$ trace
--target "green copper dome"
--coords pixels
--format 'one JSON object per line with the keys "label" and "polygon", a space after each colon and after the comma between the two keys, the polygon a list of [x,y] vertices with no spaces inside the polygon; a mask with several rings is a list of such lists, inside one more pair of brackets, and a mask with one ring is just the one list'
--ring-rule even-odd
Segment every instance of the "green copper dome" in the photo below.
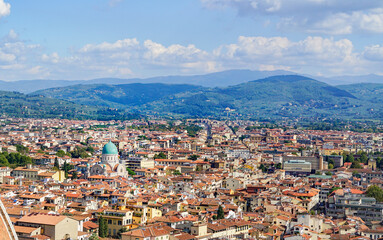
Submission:
{"label": "green copper dome", "polygon": [[118,151],[116,146],[110,141],[103,147],[102,154],[118,154]]}

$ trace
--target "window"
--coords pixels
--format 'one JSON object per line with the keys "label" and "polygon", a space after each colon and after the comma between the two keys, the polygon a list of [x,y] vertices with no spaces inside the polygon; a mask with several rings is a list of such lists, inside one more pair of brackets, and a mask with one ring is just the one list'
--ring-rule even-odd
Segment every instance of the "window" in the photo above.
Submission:
{"label": "window", "polygon": [[108,220],[108,224],[112,224],[112,220]]}
{"label": "window", "polygon": [[118,221],[118,225],[122,225],[122,221]]}

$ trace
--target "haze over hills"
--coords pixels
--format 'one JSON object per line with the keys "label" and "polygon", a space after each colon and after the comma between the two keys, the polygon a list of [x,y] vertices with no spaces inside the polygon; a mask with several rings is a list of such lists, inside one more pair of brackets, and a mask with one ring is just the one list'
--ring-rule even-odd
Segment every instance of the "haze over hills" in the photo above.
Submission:
{"label": "haze over hills", "polygon": [[255,116],[267,118],[296,117],[327,117],[332,116],[347,117],[351,117],[359,112],[365,112],[359,106],[363,106],[362,102],[348,92],[316,80],[301,76],[293,75],[276,76],[237,85],[225,88],[217,88],[193,94],[179,95],[170,99],[155,102],[147,106],[147,109],[165,112],[168,108],[174,113],[197,117],[206,116],[218,117],[227,114],[235,114],[243,116]]}
{"label": "haze over hills", "polygon": [[[51,88],[36,91],[27,95],[11,92],[2,92],[0,113],[6,113],[10,116],[43,117],[78,118],[97,118],[112,119],[114,115],[120,119],[137,113],[147,115],[181,117],[236,117],[264,119],[289,118],[312,118],[367,119],[383,119],[383,84],[368,83],[334,86],[301,75],[278,75],[249,81],[250,76],[258,73],[246,70],[238,70],[234,71],[223,72],[206,75],[193,76],[194,82],[209,80],[205,85],[213,84],[218,79],[225,80],[226,87],[208,87],[186,84],[142,83],[118,84],[81,84]],[[126,79],[108,79],[112,82],[122,82]],[[97,79],[87,82],[104,82],[106,79]],[[68,81],[59,81],[53,84],[69,84]],[[46,87],[51,86],[42,81],[40,83]],[[235,82],[242,82],[239,84],[229,85]],[[24,89],[32,86],[25,84]],[[181,79],[192,79],[187,76]],[[171,76],[167,81],[172,82]],[[64,106],[63,111],[59,110]]]}
{"label": "haze over hills", "polygon": [[[112,85],[136,83],[153,83],[176,84],[184,84],[197,85],[205,87],[226,87],[255,80],[278,75],[299,75],[296,73],[282,70],[270,71],[237,70],[224,71],[200,75],[182,76],[162,76],[147,78],[131,78],[127,79],[117,78],[101,78],[89,80],[23,80],[10,82],[6,81],[0,81],[0,90],[7,91],[15,91],[25,93],[29,93],[44,89],[71,86],[81,84],[85,85],[104,84]],[[370,74],[372,75],[351,76],[347,76],[329,77],[331,78],[303,75],[308,77],[313,78],[331,85],[339,85],[370,82],[373,83],[383,83],[383,76],[376,75]]]}
{"label": "haze over hills", "polygon": [[337,86],[337,87],[346,91],[347,91],[355,96],[359,99],[362,99],[369,102],[379,104],[383,104],[383,84],[377,83],[359,83],[355,84],[343,85]]}
{"label": "haze over hills", "polygon": [[348,76],[339,76],[327,78],[329,80],[335,83],[337,84],[335,85],[355,84],[360,83],[376,83],[383,84],[383,76],[374,74],[368,74],[368,75]]}
{"label": "haze over hills", "polygon": [[159,115],[175,115],[191,117],[219,117],[231,115],[247,117],[277,118],[288,117],[306,117],[365,118],[380,117],[380,111],[370,111],[371,105],[376,109],[382,109],[383,105],[366,98],[354,90],[347,91],[346,87],[340,88],[306,77],[297,75],[280,75],[221,88],[209,88],[190,85],[142,84],[104,85],[80,85],[42,90],[34,93],[54,98],[63,99],[83,104],[114,107],[131,111],[137,111]]}
{"label": "haze over hills", "polygon": [[199,86],[183,84],[174,84],[152,83],[148,84],[136,83],[130,84],[106,85],[105,84],[77,85],[58,88],[51,88],[34,92],[33,95],[43,95],[47,97],[61,99],[71,101],[82,104],[96,106],[103,106],[121,108],[135,107],[158,100],[164,97],[173,95],[178,93],[192,91],[198,91],[205,88]]}
{"label": "haze over hills", "polygon": [[63,87],[82,83],[82,81],[57,80],[24,80],[8,82],[9,81],[1,81],[0,79],[0,91],[13,91],[23,93],[29,93],[42,89],[44,89],[56,87]]}
{"label": "haze over hills", "polygon": [[63,100],[54,99],[36,95],[26,95],[21,93],[0,91],[0,115],[3,117],[37,118],[54,118],[77,119],[100,119],[98,120],[126,119],[130,118],[134,115],[124,111],[115,109],[82,105]]}
{"label": "haze over hills", "polygon": [[43,89],[61,87],[70,86],[80,84],[86,85],[95,84],[107,84],[111,85],[135,83],[154,83],[177,84],[185,84],[198,85],[206,87],[224,87],[270,76],[286,74],[293,74],[295,73],[280,70],[274,71],[262,71],[240,70],[230,70],[202,75],[180,76],[163,76],[148,78],[133,78],[129,79],[113,78],[103,78],[88,80],[76,80],[72,81],[66,80],[23,80],[10,82],[0,81],[0,90],[7,91],[16,91],[24,93],[29,93]]}

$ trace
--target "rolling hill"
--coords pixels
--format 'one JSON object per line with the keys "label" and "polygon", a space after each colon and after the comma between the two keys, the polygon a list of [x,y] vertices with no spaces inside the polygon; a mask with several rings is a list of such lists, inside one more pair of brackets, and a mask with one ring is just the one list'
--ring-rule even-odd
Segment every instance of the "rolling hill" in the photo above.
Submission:
{"label": "rolling hill", "polygon": [[81,105],[68,101],[49,98],[39,95],[27,95],[16,92],[12,92],[0,91],[0,116],[5,117],[39,118],[53,118],[76,119],[100,119],[98,120],[126,119],[134,117],[136,115],[120,110],[107,108]]}
{"label": "rolling hill", "polygon": [[[205,87],[226,87],[248,82],[254,80],[265,78],[278,75],[297,75],[297,73],[282,70],[268,71],[258,71],[242,69],[238,70],[230,70],[199,75],[179,76],[162,76],[147,78],[129,78],[125,79],[121,78],[100,78],[88,80],[30,80],[8,81],[0,81],[0,90],[7,91],[15,91],[23,93],[31,93],[40,90],[51,88],[55,88],[64,87],[82,84],[83,85],[98,85],[100,84],[115,85],[137,83],[142,83],[146,84],[151,83],[176,84],[184,84],[199,85]],[[383,76],[370,74],[371,75],[327,77],[319,76],[315,77],[307,75],[306,76],[334,86],[339,85],[362,83],[383,83]]]}
{"label": "rolling hill", "polygon": [[[53,98],[58,98],[89,105],[114,107],[130,111],[138,111],[144,114],[150,114],[164,116],[199,117],[218,117],[231,116],[247,118],[263,118],[267,119],[274,118],[345,118],[349,119],[372,118],[381,118],[381,103],[375,103],[354,91],[331,86],[327,84],[307,77],[296,75],[280,75],[243,83],[232,86],[220,88],[207,88],[190,85],[144,84],[109,85],[81,85],[43,90],[36,93]],[[371,107],[378,110],[371,112]]]}
{"label": "rolling hill", "polygon": [[283,76],[276,76],[249,82],[225,88],[219,88],[207,90],[198,93],[181,96],[181,95],[172,98],[149,104],[146,109],[164,112],[169,108],[174,113],[190,116],[196,116],[200,117],[205,116],[218,117],[223,115],[234,114],[240,116],[273,118],[290,117],[326,117],[330,116],[349,117],[353,114],[357,114],[361,109],[362,102],[353,95],[346,91],[306,77],[294,75],[287,75]]}
{"label": "rolling hill", "polygon": [[159,100],[164,97],[173,95],[178,93],[192,91],[197,91],[203,88],[199,86],[180,84],[165,84],[159,83],[147,84],[136,83],[132,84],[110,85],[77,85],[59,88],[53,88],[37,91],[32,94],[48,96],[46,97],[61,99],[71,101],[82,104],[96,106],[103,106],[119,108],[127,108],[139,106],[148,103]]}
{"label": "rolling hill", "polygon": [[100,84],[115,85],[137,83],[146,83],[144,84],[153,83],[176,84],[185,84],[198,85],[206,87],[224,87],[238,84],[257,79],[259,79],[275,75],[288,74],[293,74],[292,72],[282,71],[283,70],[271,71],[234,70],[229,70],[227,71],[217,72],[208,74],[185,76],[163,76],[147,78],[132,78],[128,79],[114,78],[101,78],[89,80],[75,80],[71,81],[67,80],[34,80],[4,81],[0,81],[0,90],[7,91],[16,91],[24,93],[31,93],[39,90],[77,85],[81,84],[84,85],[91,85]]}
{"label": "rolling hill", "polygon": [[358,99],[362,99],[369,102],[379,104],[383,104],[383,84],[375,83],[360,83],[356,84],[344,85],[337,86],[337,87],[346,91],[352,94],[358,98]]}

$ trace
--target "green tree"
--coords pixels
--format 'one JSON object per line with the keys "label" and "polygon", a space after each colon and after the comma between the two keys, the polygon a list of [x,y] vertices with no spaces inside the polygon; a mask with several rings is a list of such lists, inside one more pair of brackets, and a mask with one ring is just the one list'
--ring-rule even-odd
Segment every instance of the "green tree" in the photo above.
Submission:
{"label": "green tree", "polygon": [[89,146],[86,148],[86,152],[87,151],[93,154],[95,150],[93,147]]}
{"label": "green tree", "polygon": [[335,163],[334,160],[330,158],[329,160],[328,158],[328,164],[332,164],[334,167]]}
{"label": "green tree", "polygon": [[172,173],[175,175],[182,175],[181,171],[180,173],[179,170],[176,170]]}
{"label": "green tree", "polygon": [[263,171],[261,172],[265,172],[264,173],[268,171],[268,170],[267,166],[266,168],[264,164],[260,164],[259,168],[257,168]]}
{"label": "green tree", "polygon": [[359,160],[361,163],[367,163],[368,161],[367,153],[366,152],[362,152],[361,156]]}
{"label": "green tree", "polygon": [[190,155],[188,158],[189,160],[193,160],[193,161],[197,160],[200,156],[198,155],[192,154],[194,155]]}
{"label": "green tree", "polygon": [[129,175],[134,176],[132,175],[136,175],[136,173],[132,170],[130,168],[126,168],[127,171]]}
{"label": "green tree", "polygon": [[361,169],[362,167],[359,161],[356,161],[352,162],[352,163],[350,168],[355,169]]}
{"label": "green tree", "polygon": [[68,178],[68,174],[70,170],[74,168],[73,165],[69,164],[65,161],[63,165],[62,164],[62,169],[65,173],[65,177]]}
{"label": "green tree", "polygon": [[99,240],[99,238],[94,232],[89,238],[89,240]]}
{"label": "green tree", "polygon": [[54,168],[58,170],[60,169],[59,161],[58,160],[56,156],[54,163]]}
{"label": "green tree", "polygon": [[217,214],[217,219],[224,219],[224,211],[222,206],[221,205],[218,207]]}
{"label": "green tree", "polygon": [[[28,164],[32,164],[33,162],[31,157],[23,155],[17,152],[18,153],[14,153],[2,152],[0,155],[5,157],[8,161],[9,164],[13,166],[24,166]],[[3,161],[5,164],[7,163],[3,160]]]}
{"label": "green tree", "polygon": [[383,202],[383,188],[382,190],[379,186],[375,185],[370,185],[372,186],[369,186],[366,192],[366,195],[370,197],[374,197],[375,198],[377,202]]}
{"label": "green tree", "polygon": [[16,148],[17,152],[21,153],[22,154],[27,154],[29,152],[29,148],[22,145],[18,145],[20,144],[16,145]]}
{"label": "green tree", "polygon": [[354,162],[354,156],[352,155],[347,155],[346,160],[345,158],[345,162]]}
{"label": "green tree", "polygon": [[89,154],[87,153],[86,148],[81,148],[83,147],[76,146],[76,148],[72,151],[70,153],[73,158],[85,158],[89,157]]}
{"label": "green tree", "polygon": [[381,157],[377,157],[376,160],[377,168],[382,169],[383,167],[383,159]]}
{"label": "green tree", "polygon": [[198,131],[202,130],[203,128],[193,124],[190,125],[185,127],[185,129],[187,132],[189,137],[196,137]]}
{"label": "green tree", "polygon": [[162,152],[158,153],[160,154],[155,154],[154,157],[154,159],[167,159],[167,156]]}
{"label": "green tree", "polygon": [[138,140],[149,140],[149,138],[144,135],[140,135],[139,137],[138,135]]}
{"label": "green tree", "polygon": [[328,165],[328,169],[333,169],[334,167],[334,165],[330,163]]}
{"label": "green tree", "polygon": [[349,152],[345,151],[342,153],[343,159],[345,162],[346,160],[346,159],[349,154]]}
{"label": "green tree", "polygon": [[64,151],[61,149],[57,151],[56,156],[60,157],[64,157],[66,153],[64,152],[66,151]]}
{"label": "green tree", "polygon": [[106,220],[107,219],[104,219],[101,215],[98,220],[99,228],[99,237],[100,237],[104,238],[108,236],[108,226]]}
{"label": "green tree", "polygon": [[282,165],[283,164],[279,163],[277,164],[276,164],[275,168],[278,169],[282,169]]}
{"label": "green tree", "polygon": [[74,180],[72,179],[77,179],[78,178],[78,174],[77,171],[73,171],[72,174],[72,175],[71,179]]}
{"label": "green tree", "polygon": [[2,167],[9,166],[10,165],[7,159],[4,155],[0,155],[0,166]]}
{"label": "green tree", "polygon": [[122,237],[122,235],[121,234],[128,231],[129,230],[125,227],[124,227],[120,229],[119,229],[117,233],[117,236],[120,240]]}
{"label": "green tree", "polygon": [[352,176],[359,178],[361,177],[361,176],[358,171],[354,170],[352,173]]}

